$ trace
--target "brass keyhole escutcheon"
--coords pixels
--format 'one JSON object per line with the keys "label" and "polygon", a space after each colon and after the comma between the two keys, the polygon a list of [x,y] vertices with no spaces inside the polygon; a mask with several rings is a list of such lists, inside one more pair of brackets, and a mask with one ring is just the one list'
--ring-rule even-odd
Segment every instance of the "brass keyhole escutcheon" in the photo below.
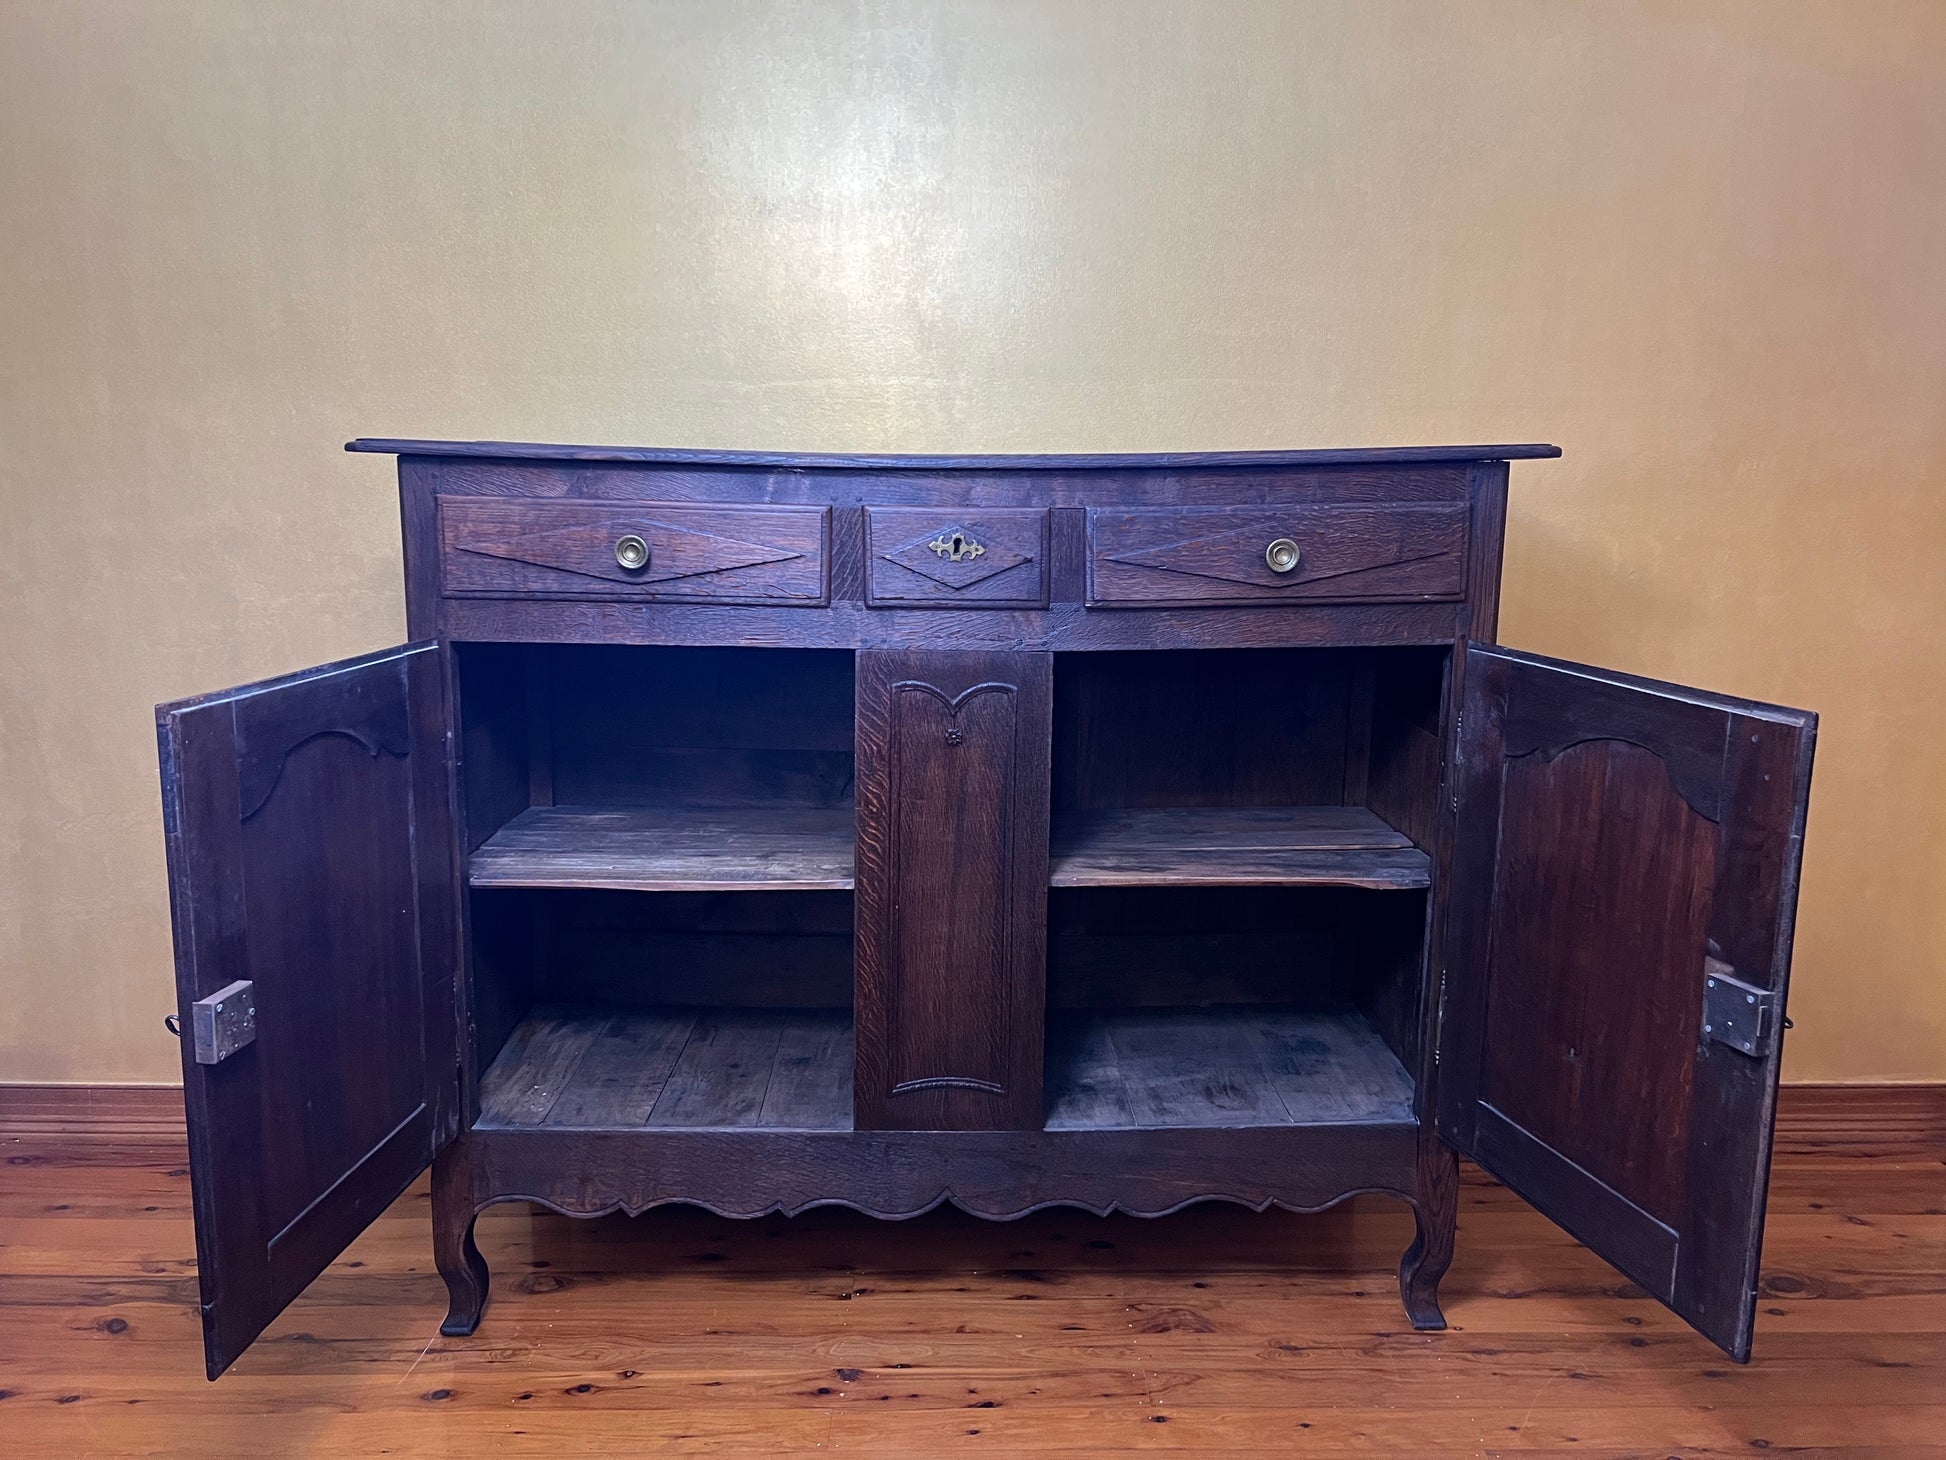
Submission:
{"label": "brass keyhole escutcheon", "polygon": [[984,554],[986,550],[983,545],[962,529],[954,529],[943,533],[926,545],[939,557],[955,563],[974,559]]}
{"label": "brass keyhole escutcheon", "polygon": [[639,535],[630,533],[620,537],[615,544],[614,557],[619,566],[628,571],[638,571],[647,567],[650,560],[650,549],[645,539]]}
{"label": "brass keyhole escutcheon", "polygon": [[1278,538],[1268,544],[1265,553],[1267,565],[1275,573],[1284,574],[1294,571],[1301,561],[1301,550],[1296,542],[1288,538]]}

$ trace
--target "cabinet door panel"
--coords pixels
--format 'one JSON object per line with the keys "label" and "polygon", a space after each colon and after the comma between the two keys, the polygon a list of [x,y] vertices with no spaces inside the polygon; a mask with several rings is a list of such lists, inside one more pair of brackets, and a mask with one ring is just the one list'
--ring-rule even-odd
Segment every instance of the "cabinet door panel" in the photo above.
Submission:
{"label": "cabinet door panel", "polygon": [[1468,647],[1458,753],[1458,825],[1448,926],[1445,1011],[1440,1032],[1439,1131],[1740,1360],[1749,1352],[1797,877],[1816,717],[1477,645]]}
{"label": "cabinet door panel", "polygon": [[1032,1129],[1040,1127],[1051,726],[1051,655],[1032,653],[863,651],[859,656],[857,779],[857,1125],[885,1129]]}
{"label": "cabinet door panel", "polygon": [[[157,710],[206,1357],[213,1378],[420,1173],[458,1128],[456,980],[457,905],[442,663],[435,646],[412,646]],[[240,1036],[214,1044],[196,1038],[199,1011],[208,1025],[219,991]]]}

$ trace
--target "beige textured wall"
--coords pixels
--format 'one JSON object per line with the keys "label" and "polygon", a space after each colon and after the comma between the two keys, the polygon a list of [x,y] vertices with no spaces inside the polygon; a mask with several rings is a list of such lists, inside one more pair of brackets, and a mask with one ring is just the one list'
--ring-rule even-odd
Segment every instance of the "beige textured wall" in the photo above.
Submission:
{"label": "beige textured wall", "polygon": [[1934,1],[1594,3],[645,3],[0,2],[0,1080],[171,1080],[169,952],[150,704],[395,642],[403,630],[391,461],[339,454],[353,433],[813,449],[1114,450],[1550,439],[1567,459],[1515,468],[1503,637],[1514,644],[1824,712],[1798,947],[1791,1078],[1946,1078],[1946,7]]}

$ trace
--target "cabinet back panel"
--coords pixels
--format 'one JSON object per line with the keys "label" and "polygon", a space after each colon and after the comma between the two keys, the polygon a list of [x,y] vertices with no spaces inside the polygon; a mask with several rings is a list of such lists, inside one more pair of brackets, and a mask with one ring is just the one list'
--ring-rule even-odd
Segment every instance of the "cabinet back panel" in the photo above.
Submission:
{"label": "cabinet back panel", "polygon": [[476,906],[489,902],[526,932],[519,944],[527,960],[521,992],[527,1004],[722,1006],[756,1008],[849,1008],[852,1001],[853,918],[851,894],[842,892],[639,893],[584,891],[498,891],[475,894]]}
{"label": "cabinet back panel", "polygon": [[1243,650],[1194,653],[1110,653],[1056,657],[1053,800],[1057,810],[1129,807],[1344,804],[1354,655],[1343,651]]}
{"label": "cabinet back panel", "polygon": [[643,648],[628,646],[545,646],[535,651],[549,727],[552,796],[555,804],[757,805],[781,802],[832,806],[850,799],[853,761],[853,656],[848,652],[744,649]]}
{"label": "cabinet back panel", "polygon": [[1100,1008],[1232,1004],[1277,1004],[1300,1008],[1360,1007],[1402,1059],[1411,1046],[1426,903],[1423,892],[1368,892],[1343,888],[1238,888],[1056,888],[1049,903],[1048,1002],[1051,1008]]}

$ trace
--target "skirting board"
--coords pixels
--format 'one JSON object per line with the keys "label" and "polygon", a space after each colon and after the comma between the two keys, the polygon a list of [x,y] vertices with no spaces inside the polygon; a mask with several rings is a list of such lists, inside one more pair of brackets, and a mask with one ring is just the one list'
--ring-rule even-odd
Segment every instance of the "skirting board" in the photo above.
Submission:
{"label": "skirting board", "polygon": [[[1946,1147],[1946,1083],[1936,1084],[1798,1084],[1783,1086],[1779,1099],[1778,1145],[1786,1150],[1899,1147],[1938,1151]],[[184,1137],[181,1087],[166,1085],[84,1085],[0,1084],[0,1142],[55,1138],[119,1142],[182,1141]]]}

